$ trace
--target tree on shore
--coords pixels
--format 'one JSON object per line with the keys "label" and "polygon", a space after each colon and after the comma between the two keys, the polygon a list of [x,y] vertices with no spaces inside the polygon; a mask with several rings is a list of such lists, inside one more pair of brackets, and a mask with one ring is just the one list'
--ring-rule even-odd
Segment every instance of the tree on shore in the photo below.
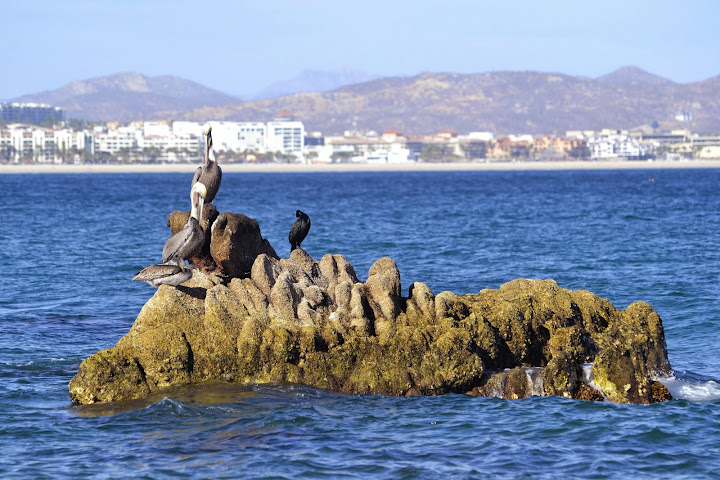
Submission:
{"label": "tree on shore", "polygon": [[458,156],[454,154],[452,147],[450,145],[439,143],[424,143],[419,157],[421,161],[430,162],[440,162],[453,161],[458,159]]}
{"label": "tree on shore", "polygon": [[486,142],[482,141],[473,141],[469,142],[460,144],[460,148],[464,155],[467,160],[478,159],[485,159],[487,152],[487,146]]}

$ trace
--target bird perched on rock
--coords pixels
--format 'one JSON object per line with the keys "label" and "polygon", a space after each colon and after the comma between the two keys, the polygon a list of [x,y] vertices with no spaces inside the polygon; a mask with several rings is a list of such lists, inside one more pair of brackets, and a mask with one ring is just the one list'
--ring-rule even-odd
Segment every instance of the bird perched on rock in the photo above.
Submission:
{"label": "bird perched on rock", "polygon": [[164,285],[177,286],[189,280],[193,275],[192,271],[187,267],[182,259],[177,256],[165,263],[161,264],[150,265],[144,268],[131,279],[134,281],[142,281],[147,283],[152,286],[157,287]]}
{"label": "bird perched on rock", "polygon": [[191,185],[194,185],[197,181],[206,186],[207,192],[205,199],[205,203],[209,203],[213,202],[221,183],[222,175],[222,171],[215,159],[214,153],[212,149],[213,142],[212,139],[212,128],[209,124],[205,124],[203,131],[206,137],[205,154],[204,164],[197,169],[193,177]]}
{"label": "bird perched on rock", "polygon": [[309,216],[300,210],[296,210],[296,220],[290,230],[288,238],[291,245],[291,251],[300,247],[301,242],[305,239],[309,231],[311,224]]}
{"label": "bird perched on rock", "polygon": [[183,260],[189,259],[200,252],[205,242],[205,234],[200,223],[204,203],[204,199],[207,192],[206,188],[202,183],[198,182],[193,185],[191,192],[191,213],[184,227],[166,241],[163,249],[162,262],[165,263],[174,258],[179,258]]}

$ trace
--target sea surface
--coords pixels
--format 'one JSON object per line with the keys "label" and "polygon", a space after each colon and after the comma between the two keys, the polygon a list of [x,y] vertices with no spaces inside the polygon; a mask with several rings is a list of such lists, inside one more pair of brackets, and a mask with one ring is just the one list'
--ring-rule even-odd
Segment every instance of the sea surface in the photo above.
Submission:
{"label": "sea surface", "polygon": [[461,294],[495,287],[517,278],[554,279],[565,289],[588,289],[623,309],[636,300],[649,302],[662,317],[674,377],[661,379],[676,397],[671,402],[646,406],[583,402],[550,396],[511,400],[454,395],[404,398],[340,394],[299,385],[214,385],[175,390],[147,400],[121,405],[72,407],[66,386],[85,357],[114,345],[128,330],[154,289],[130,278],[145,265],[158,262],[169,231],[165,223],[171,210],[190,210],[191,165],[186,174],[68,174],[0,175],[1,208],[0,245],[0,478],[325,478],[712,478],[720,473],[720,169],[605,171],[225,174],[215,203],[220,211],[242,212],[258,220],[262,233],[283,258],[289,255],[287,236],[297,208],[309,214],[313,225],[302,247],[317,260],[327,253],[344,254],[363,281],[374,260],[390,255],[400,268],[404,295],[412,281],[424,281],[436,294],[446,289]]}

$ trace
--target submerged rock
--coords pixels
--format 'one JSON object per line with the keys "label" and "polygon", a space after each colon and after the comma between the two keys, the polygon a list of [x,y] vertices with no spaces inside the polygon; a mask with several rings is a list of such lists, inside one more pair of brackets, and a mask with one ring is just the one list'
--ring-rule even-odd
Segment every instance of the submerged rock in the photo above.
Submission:
{"label": "submerged rock", "polygon": [[[215,380],[234,382],[294,382],[349,393],[379,393],[393,395],[461,393],[522,399],[530,395],[559,395],[572,398],[628,403],[649,403],[670,399],[669,392],[651,378],[671,374],[661,319],[647,303],[638,302],[623,311],[590,292],[564,290],[553,281],[520,279],[475,294],[459,295],[448,292],[432,293],[425,283],[413,282],[407,298],[402,296],[400,273],[393,259],[381,258],[370,267],[366,282],[360,282],[351,264],[341,255],[326,255],[318,262],[298,247],[287,259],[279,259],[267,241],[262,238],[256,221],[239,214],[219,214],[211,207],[203,213],[203,226],[210,229],[207,248],[195,264],[204,266],[187,283],[180,287],[161,286],[142,309],[130,331],[113,348],[96,353],[84,361],[68,387],[74,404],[139,399],[167,387]],[[593,363],[594,388],[584,382],[582,364]],[[173,228],[185,220],[174,211],[168,223]]]}

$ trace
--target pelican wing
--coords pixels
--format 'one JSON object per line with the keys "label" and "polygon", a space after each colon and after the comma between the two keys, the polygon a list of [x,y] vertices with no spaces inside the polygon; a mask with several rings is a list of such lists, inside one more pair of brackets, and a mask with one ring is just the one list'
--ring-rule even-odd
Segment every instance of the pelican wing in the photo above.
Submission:
{"label": "pelican wing", "polygon": [[181,258],[186,259],[185,253],[189,244],[191,243],[194,231],[191,224],[188,223],[179,231],[168,239],[165,244],[163,250],[162,259],[163,263],[176,256]]}
{"label": "pelican wing", "polygon": [[180,266],[175,264],[156,264],[145,267],[133,277],[133,281],[142,281],[147,283],[152,286],[157,287],[164,285],[177,286],[189,280],[193,275],[192,271],[184,266]]}
{"label": "pelican wing", "polygon": [[179,273],[183,269],[175,264],[156,264],[154,265],[150,265],[145,267],[132,278],[133,281],[138,281],[149,282],[167,277]]}
{"label": "pelican wing", "polygon": [[191,186],[195,184],[199,179],[202,173],[203,169],[203,167],[201,166],[197,168],[194,174],[192,181]]}
{"label": "pelican wing", "polygon": [[198,177],[196,171],[197,180],[203,184],[207,188],[207,193],[204,199],[205,204],[212,202],[219,189],[222,177],[222,171],[217,162],[211,161],[203,169]]}

